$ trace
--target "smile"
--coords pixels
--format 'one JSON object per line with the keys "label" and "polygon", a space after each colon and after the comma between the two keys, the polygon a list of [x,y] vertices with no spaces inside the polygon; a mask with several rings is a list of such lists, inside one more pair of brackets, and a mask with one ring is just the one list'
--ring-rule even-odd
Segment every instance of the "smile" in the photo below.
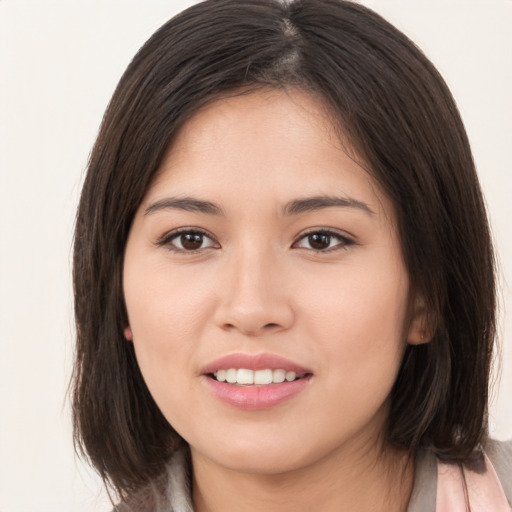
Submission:
{"label": "smile", "polygon": [[303,392],[309,385],[313,376],[313,371],[287,358],[274,354],[254,354],[232,353],[218,359],[205,366],[200,372],[203,382],[216,399],[234,408],[246,410],[263,410],[275,407],[292,399]]}
{"label": "smile", "polygon": [[223,369],[213,372],[213,377],[219,382],[226,382],[230,384],[243,385],[262,385],[279,384],[285,382],[291,382],[305,375],[299,375],[293,371],[287,371],[283,369],[268,369],[254,370],[242,368],[241,369],[231,368],[229,369]]}

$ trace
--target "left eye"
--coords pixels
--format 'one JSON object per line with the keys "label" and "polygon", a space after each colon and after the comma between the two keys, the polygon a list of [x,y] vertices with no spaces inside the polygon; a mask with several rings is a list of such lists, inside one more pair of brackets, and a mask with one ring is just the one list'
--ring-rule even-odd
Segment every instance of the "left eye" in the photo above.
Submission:
{"label": "left eye", "polygon": [[201,231],[188,230],[172,234],[164,240],[162,242],[173,250],[185,252],[192,252],[216,246],[215,242],[211,238]]}
{"label": "left eye", "polygon": [[353,243],[350,239],[339,234],[328,231],[318,231],[314,232],[311,232],[301,237],[294,245],[294,247],[303,248],[319,251],[327,251],[332,249],[345,247]]}

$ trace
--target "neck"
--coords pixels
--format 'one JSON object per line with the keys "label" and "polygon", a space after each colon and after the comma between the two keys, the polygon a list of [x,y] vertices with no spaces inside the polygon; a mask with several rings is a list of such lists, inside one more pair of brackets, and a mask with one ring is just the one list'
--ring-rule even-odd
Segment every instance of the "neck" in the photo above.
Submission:
{"label": "neck", "polygon": [[279,474],[257,474],[234,470],[216,464],[212,461],[201,457],[192,450],[193,475],[193,501],[195,512],[223,512],[227,510],[236,510],[242,512],[293,510],[299,512],[318,510],[323,512],[358,511],[405,511],[412,491],[414,476],[414,464],[409,453],[375,445],[371,450],[366,447],[358,453],[348,448],[339,450],[310,465]]}

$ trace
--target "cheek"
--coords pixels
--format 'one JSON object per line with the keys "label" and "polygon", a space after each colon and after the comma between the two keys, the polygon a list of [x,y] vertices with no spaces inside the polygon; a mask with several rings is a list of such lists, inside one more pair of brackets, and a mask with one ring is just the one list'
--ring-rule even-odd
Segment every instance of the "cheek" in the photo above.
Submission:
{"label": "cheek", "polygon": [[302,297],[303,303],[301,309],[307,312],[305,319],[310,338],[316,340],[315,350],[324,363],[326,373],[333,375],[332,384],[348,391],[347,396],[358,396],[362,389],[370,388],[375,379],[374,387],[383,386],[390,389],[394,381],[406,346],[405,325],[408,301],[408,278],[402,266],[384,260],[378,265],[352,265],[331,273],[330,279],[316,279],[316,286],[308,286],[312,293]]}
{"label": "cheek", "polygon": [[136,254],[134,258],[127,258],[124,269],[124,291],[129,320],[134,335],[155,349],[176,343],[182,340],[184,345],[196,331],[211,299],[211,291],[204,286],[209,281],[180,268],[174,268],[160,257],[156,262],[152,262],[150,257],[145,259],[143,264],[137,264]]}
{"label": "cheek", "polygon": [[146,259],[143,265],[137,263],[137,255],[132,251],[126,259],[124,270],[124,292],[129,321],[133,334],[133,343],[138,364],[147,386],[155,400],[163,412],[174,409],[171,405],[181,397],[189,384],[187,377],[196,371],[193,359],[206,320],[212,316],[212,291],[203,285],[206,281],[183,271],[170,271],[169,266],[160,262],[154,264]]}
{"label": "cheek", "polygon": [[358,332],[369,335],[374,332],[374,342],[388,334],[394,334],[393,338],[403,338],[408,301],[408,278],[401,266],[383,263],[372,265],[362,263],[349,265],[330,271],[324,275],[308,275],[298,287],[296,295],[300,297],[301,304],[299,306],[312,323],[317,323],[321,331],[327,330],[337,332],[341,338],[347,337],[352,338]]}

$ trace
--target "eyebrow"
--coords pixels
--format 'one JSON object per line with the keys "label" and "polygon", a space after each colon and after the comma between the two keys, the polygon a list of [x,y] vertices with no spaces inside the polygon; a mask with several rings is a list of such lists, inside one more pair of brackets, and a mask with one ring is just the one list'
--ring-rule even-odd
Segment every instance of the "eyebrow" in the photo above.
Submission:
{"label": "eyebrow", "polygon": [[218,206],[211,202],[196,199],[188,197],[183,198],[167,198],[157,201],[146,208],[145,215],[148,215],[161,210],[171,209],[175,209],[193,212],[197,212],[212,215],[222,215],[222,209]]}
{"label": "eyebrow", "polygon": [[326,196],[315,196],[302,199],[293,200],[286,204],[283,209],[283,213],[287,216],[291,215],[295,215],[307,212],[333,207],[353,208],[361,210],[370,215],[374,215],[375,213],[367,204],[363,202],[350,197]]}
{"label": "eyebrow", "polygon": [[[309,198],[297,199],[289,202],[283,208],[283,215],[290,216],[332,207],[355,208],[363,211],[370,215],[376,214],[367,204],[363,202],[350,197],[328,196],[314,196]],[[219,206],[209,201],[200,200],[189,197],[177,198],[169,197],[155,202],[146,208],[145,215],[149,215],[155,212],[168,209],[175,209],[212,215],[222,215],[223,211]]]}

